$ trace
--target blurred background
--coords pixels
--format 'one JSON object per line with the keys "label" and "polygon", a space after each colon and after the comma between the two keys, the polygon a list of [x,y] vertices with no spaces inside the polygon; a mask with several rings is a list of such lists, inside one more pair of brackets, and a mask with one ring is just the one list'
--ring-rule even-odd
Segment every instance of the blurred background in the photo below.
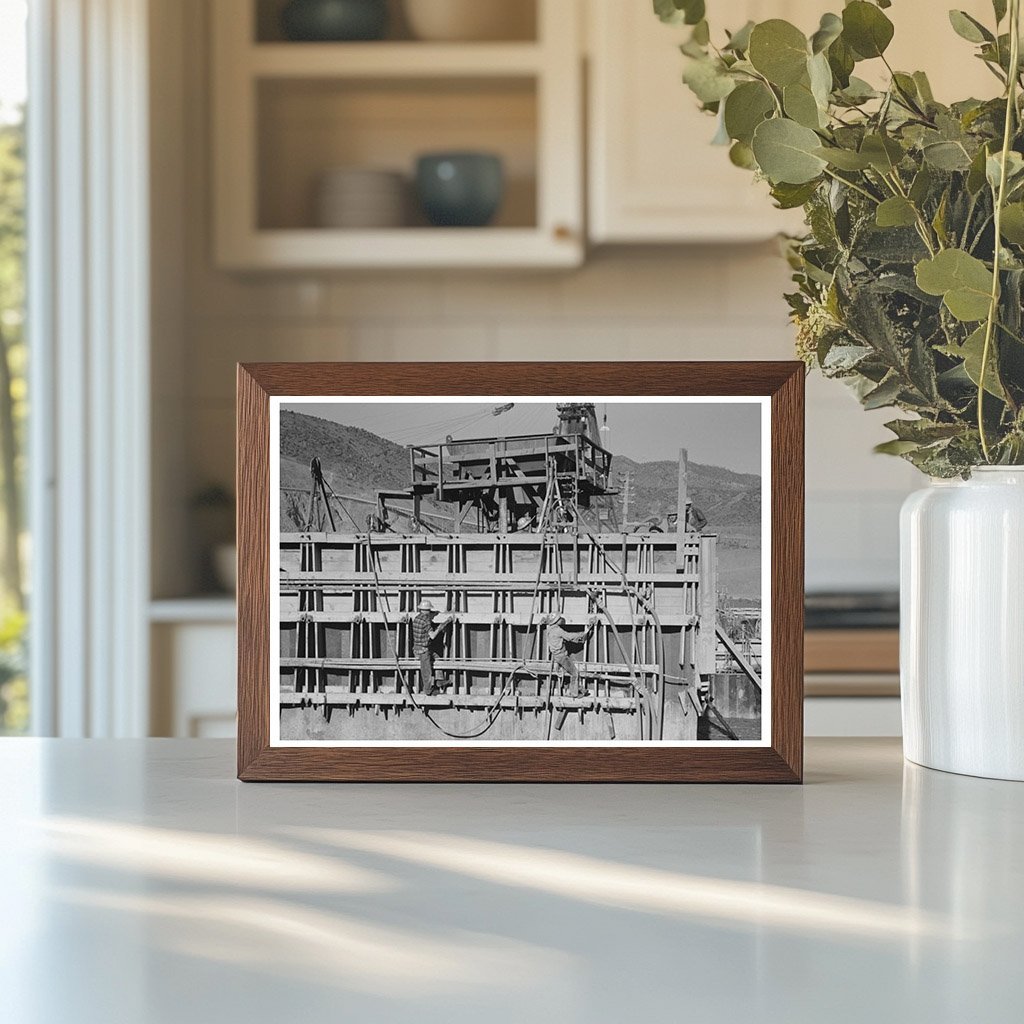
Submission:
{"label": "blurred background", "polygon": [[[800,218],[774,210],[762,189],[731,163],[680,81],[683,30],[661,26],[644,0],[85,0],[0,0],[0,565],[0,719],[3,731],[88,735],[231,735],[234,727],[234,606],[232,588],[235,362],[271,360],[521,360],[790,359],[795,349],[784,298],[789,274],[775,236],[801,230]],[[896,613],[898,509],[919,480],[911,466],[873,453],[887,415],[864,413],[842,386],[810,377],[807,412],[808,732],[888,735],[898,731]],[[929,69],[938,98],[992,94],[983,68],[947,58],[963,46],[929,0],[900,0],[892,10],[897,42],[931,54]],[[751,18],[786,17],[812,32],[824,8],[821,0],[708,0],[713,34]]]}

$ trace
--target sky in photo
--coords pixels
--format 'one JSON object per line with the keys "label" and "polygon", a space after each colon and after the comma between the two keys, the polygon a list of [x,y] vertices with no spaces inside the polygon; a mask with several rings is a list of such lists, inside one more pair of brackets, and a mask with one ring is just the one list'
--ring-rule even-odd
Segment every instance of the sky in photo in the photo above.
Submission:
{"label": "sky in photo", "polygon": [[[599,423],[607,416],[607,430],[602,432],[602,444],[613,453],[641,462],[677,459],[680,448],[686,448],[691,461],[724,467],[741,473],[761,473],[761,406],[754,402],[728,403],[721,402],[695,403],[682,402],[596,403]],[[513,409],[494,416],[497,405],[449,400],[429,403],[349,402],[282,403],[283,407],[350,426],[360,427],[397,443],[437,443],[450,434],[456,439],[550,432],[558,419],[554,403],[517,403]]]}

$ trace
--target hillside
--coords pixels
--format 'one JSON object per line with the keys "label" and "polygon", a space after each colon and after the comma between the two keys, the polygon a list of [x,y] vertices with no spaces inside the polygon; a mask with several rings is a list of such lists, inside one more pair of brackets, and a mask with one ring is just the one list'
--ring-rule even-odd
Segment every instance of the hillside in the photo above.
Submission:
{"label": "hillside", "polygon": [[[310,487],[309,462],[314,455],[320,458],[326,480],[338,494],[374,501],[378,490],[402,489],[408,485],[408,449],[368,431],[291,411],[282,411],[280,429],[281,459],[281,487],[307,492]],[[761,478],[757,475],[741,474],[719,467],[690,462],[688,480],[689,495],[708,518],[708,531],[719,533],[722,552],[720,575],[723,590],[734,597],[753,598],[759,593],[760,553]],[[630,521],[664,520],[665,516],[676,511],[678,466],[674,461],[641,463],[615,455],[612,465],[613,480],[630,475],[631,490]],[[282,529],[295,530],[308,504],[305,494],[286,495],[282,501]],[[352,514],[362,529],[370,505],[351,504]],[[451,513],[449,508],[426,502],[423,509],[441,514]],[[621,498],[615,499],[621,512]]]}
{"label": "hillside", "polygon": [[[688,490],[690,497],[708,518],[708,530],[733,539],[760,539],[761,479],[758,475],[738,473],[719,467],[690,462],[688,468]],[[677,509],[678,463],[671,461],[640,463],[617,455],[613,460],[612,470],[617,482],[629,472],[632,494],[629,513],[630,521],[642,521],[652,518],[662,519]]]}

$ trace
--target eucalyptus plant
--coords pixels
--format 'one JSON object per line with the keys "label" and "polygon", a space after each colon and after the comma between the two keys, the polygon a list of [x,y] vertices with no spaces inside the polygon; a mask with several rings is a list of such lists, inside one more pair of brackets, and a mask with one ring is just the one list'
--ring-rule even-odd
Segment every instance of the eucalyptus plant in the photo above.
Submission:
{"label": "eucalyptus plant", "polygon": [[[1024,464],[1024,133],[1020,124],[1020,0],[995,0],[988,26],[961,11],[949,11],[951,26],[993,74],[995,96],[944,104],[936,100],[924,72],[894,70],[885,56],[895,30],[886,12],[891,0],[851,0],[839,14],[825,13],[810,37],[784,19],[750,22],[713,43],[703,0],[654,0],[655,13],[665,22],[690,25],[683,79],[706,111],[718,118],[717,142],[728,145],[731,161],[767,180],[779,208],[803,207],[808,233],[786,240],[796,291],[787,297],[797,330],[797,349],[807,365],[850,385],[866,409],[893,407],[909,415],[886,424],[896,437],[877,450],[905,458],[927,474],[940,477],[966,476],[980,464]],[[868,60],[883,66],[887,88],[875,89],[855,73]]]}

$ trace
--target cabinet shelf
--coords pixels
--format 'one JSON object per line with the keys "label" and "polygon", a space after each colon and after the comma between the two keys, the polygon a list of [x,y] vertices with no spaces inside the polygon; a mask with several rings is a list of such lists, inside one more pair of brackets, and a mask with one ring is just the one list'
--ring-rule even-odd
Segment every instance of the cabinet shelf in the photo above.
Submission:
{"label": "cabinet shelf", "polygon": [[[439,43],[405,40],[353,43],[285,43],[256,31],[256,13],[273,14],[272,2],[259,7],[253,0],[220,0],[212,6],[214,106],[212,124],[214,203],[213,241],[217,265],[232,270],[453,267],[569,267],[581,264],[584,253],[581,42],[578,5],[561,0],[536,0],[537,31],[526,41]],[[436,229],[425,225],[424,211],[409,201],[403,226],[358,231],[321,228],[316,198],[325,174],[342,167],[398,172],[411,184],[420,154],[450,150],[497,153],[505,168],[506,194],[492,226],[474,229]]]}
{"label": "cabinet shelf", "polygon": [[243,60],[254,78],[281,77],[299,79],[322,78],[371,78],[528,76],[541,74],[545,52],[535,43],[438,44],[415,42],[386,42],[382,43],[264,43],[250,46]]}
{"label": "cabinet shelf", "polygon": [[303,270],[327,266],[339,268],[414,268],[426,266],[442,266],[454,268],[499,267],[520,268],[543,267],[570,267],[578,265],[580,240],[567,230],[548,237],[533,228],[413,228],[365,231],[321,229],[260,230],[243,239],[238,249],[222,248],[221,263],[228,269],[260,267]]}

